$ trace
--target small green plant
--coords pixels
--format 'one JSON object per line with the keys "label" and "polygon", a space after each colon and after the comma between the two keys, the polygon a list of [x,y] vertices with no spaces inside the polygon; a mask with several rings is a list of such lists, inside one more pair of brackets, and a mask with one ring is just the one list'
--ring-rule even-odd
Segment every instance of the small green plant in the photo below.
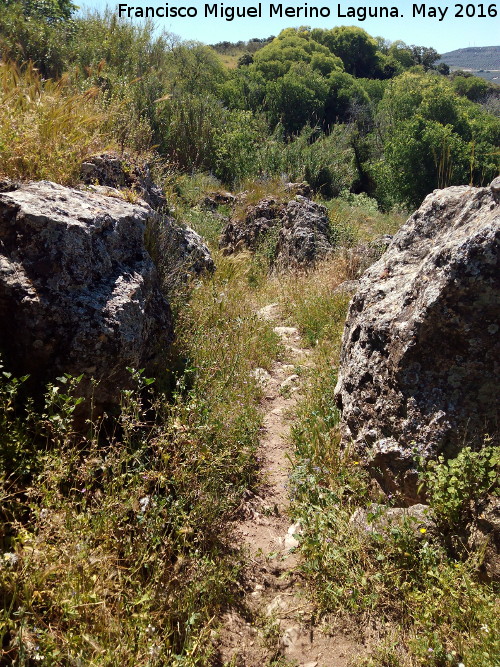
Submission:
{"label": "small green plant", "polygon": [[370,197],[365,193],[361,193],[357,194],[353,193],[348,190],[342,190],[339,196],[345,202],[354,207],[360,207],[367,211],[374,213],[378,213],[378,204],[376,200]]}
{"label": "small green plant", "polygon": [[498,493],[499,489],[500,461],[500,452],[498,447],[487,446],[479,451],[474,451],[469,447],[464,447],[454,459],[445,460],[442,455],[435,461],[428,461],[421,476],[428,495],[430,503],[440,523],[447,529],[453,529],[471,519],[477,502],[487,493]]}

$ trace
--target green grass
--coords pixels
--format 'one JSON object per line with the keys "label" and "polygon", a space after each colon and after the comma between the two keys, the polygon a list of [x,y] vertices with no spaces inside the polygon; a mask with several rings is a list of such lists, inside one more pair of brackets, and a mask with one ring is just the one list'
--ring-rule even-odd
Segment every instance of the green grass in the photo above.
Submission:
{"label": "green grass", "polygon": [[[278,343],[270,325],[255,317],[243,266],[220,257],[218,273],[194,290],[190,302],[178,307],[176,357],[178,371],[172,376],[173,396],[148,395],[151,386],[122,394],[122,413],[111,435],[94,431],[82,438],[72,431],[71,420],[74,403],[67,385],[49,391],[43,415],[18,401],[18,388],[8,375],[2,376],[0,440],[13,456],[2,458],[0,508],[3,528],[0,579],[2,658],[3,665],[60,664],[111,665],[207,665],[212,657],[211,631],[236,593],[241,557],[231,546],[227,521],[241,500],[242,492],[256,483],[255,450],[262,418],[258,409],[260,390],[249,371],[256,366],[268,367],[278,353]],[[138,385],[147,385],[137,374]]]}
{"label": "green grass", "polygon": [[0,176],[21,180],[38,179],[50,179],[63,184],[73,184],[78,180],[81,163],[88,155],[105,149],[113,144],[109,128],[114,112],[110,107],[105,114],[99,102],[100,95],[99,90],[93,87],[84,92],[79,92],[68,75],[57,81],[43,79],[31,63],[21,68],[12,63],[0,61]]}
{"label": "green grass", "polygon": [[[459,665],[489,667],[500,663],[500,607],[497,586],[481,582],[479,567],[481,553],[464,554],[461,559],[449,551],[445,537],[431,537],[414,529],[409,521],[384,529],[361,530],[350,518],[358,508],[369,508],[380,499],[353,454],[340,446],[339,413],[334,400],[336,368],[345,307],[339,296],[331,295],[324,275],[313,275],[286,301],[292,322],[294,317],[306,340],[315,345],[305,396],[299,407],[293,433],[295,451],[292,481],[292,502],[295,521],[300,519],[303,530],[301,542],[302,569],[319,616],[343,617],[354,630],[361,633],[375,618],[384,638],[366,658],[356,663],[368,667],[405,667]],[[452,483],[457,492],[464,486],[460,480],[459,464],[433,473],[434,481],[430,510],[437,514],[457,500],[454,496],[446,496],[452,473],[459,476]],[[481,473],[485,486],[491,485],[492,469]],[[464,484],[470,471],[464,470]],[[471,502],[468,496],[461,505]]]}
{"label": "green grass", "polygon": [[[333,395],[341,337],[349,299],[334,289],[350,275],[350,266],[342,250],[307,275],[269,276],[264,252],[225,257],[216,249],[221,220],[194,205],[213,183],[209,177],[180,178],[176,215],[207,237],[218,270],[174,299],[177,339],[165,359],[165,394],[136,372],[137,390],[122,393],[122,415],[111,426],[90,425],[85,437],[72,429],[75,379],[64,379],[48,389],[44,408],[37,411],[22,395],[22,384],[0,367],[0,603],[1,665],[96,665],[207,667],[214,662],[213,640],[222,614],[240,595],[239,580],[245,557],[233,548],[229,522],[245,491],[258,483],[256,451],[262,421],[259,406],[262,391],[250,373],[256,367],[269,368],[282,351],[272,325],[254,314],[261,305],[277,302],[287,323],[298,327],[311,352],[301,372],[305,389],[293,426],[294,466],[291,484],[293,516],[302,522],[302,570],[319,616],[343,617],[359,633],[376,617],[383,638],[359,664],[368,667],[466,666],[491,667],[500,661],[500,619],[497,588],[478,579],[479,554],[453,556],[444,541],[414,531],[410,522],[384,530],[360,531],[350,519],[355,511],[379,500],[354,455],[339,445],[339,415]],[[460,475],[481,466],[481,489],[490,488],[489,461],[465,453],[466,462],[425,471],[434,513],[442,518],[462,516],[472,498],[456,499],[448,489],[470,492],[471,485]],[[380,214],[367,202],[338,200],[329,204],[332,223],[347,246],[394,229],[400,216]],[[249,198],[261,196],[263,185],[258,183]]]}

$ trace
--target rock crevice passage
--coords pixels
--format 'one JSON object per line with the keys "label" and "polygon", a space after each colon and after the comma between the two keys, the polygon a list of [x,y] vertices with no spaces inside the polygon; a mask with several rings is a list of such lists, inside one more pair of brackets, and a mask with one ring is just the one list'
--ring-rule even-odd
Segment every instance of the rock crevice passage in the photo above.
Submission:
{"label": "rock crevice passage", "polygon": [[275,322],[274,330],[282,340],[285,352],[282,360],[275,361],[270,372],[258,368],[253,373],[263,386],[262,408],[265,414],[259,453],[263,482],[258,494],[248,491],[235,524],[235,546],[242,547],[248,554],[248,562],[242,584],[245,591],[242,606],[226,614],[219,642],[220,664],[244,667],[262,667],[281,657],[300,667],[347,667],[351,659],[363,649],[351,639],[341,634],[328,634],[314,624],[314,606],[307,598],[298,568],[299,562],[296,551],[300,538],[300,524],[290,521],[288,485],[291,463],[290,431],[294,408],[300,395],[302,371],[309,365],[309,350],[303,348],[299,331],[294,327],[278,325],[278,304],[270,304],[259,311],[259,315]]}

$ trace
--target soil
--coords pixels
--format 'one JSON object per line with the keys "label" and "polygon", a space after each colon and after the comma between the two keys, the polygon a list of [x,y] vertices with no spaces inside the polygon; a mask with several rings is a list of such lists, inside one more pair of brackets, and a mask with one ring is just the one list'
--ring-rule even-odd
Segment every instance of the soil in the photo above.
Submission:
{"label": "soil", "polygon": [[296,551],[300,538],[300,524],[290,524],[289,511],[288,482],[291,456],[290,429],[301,386],[301,371],[311,363],[308,358],[311,351],[304,348],[298,330],[294,327],[279,326],[279,312],[276,304],[270,304],[259,311],[259,315],[276,323],[275,331],[281,337],[285,351],[284,358],[274,363],[269,373],[262,369],[257,369],[256,376],[263,385],[264,395],[262,402],[264,421],[259,454],[263,481],[258,494],[248,491],[234,526],[235,546],[243,547],[248,553],[247,565],[242,584],[244,595],[240,606],[226,613],[218,640],[219,664],[233,667],[261,667],[274,664],[308,667],[347,667],[355,657],[367,654],[366,640],[360,641],[341,627],[332,627],[332,623],[316,623],[315,608],[307,595],[299,567],[299,558]]}

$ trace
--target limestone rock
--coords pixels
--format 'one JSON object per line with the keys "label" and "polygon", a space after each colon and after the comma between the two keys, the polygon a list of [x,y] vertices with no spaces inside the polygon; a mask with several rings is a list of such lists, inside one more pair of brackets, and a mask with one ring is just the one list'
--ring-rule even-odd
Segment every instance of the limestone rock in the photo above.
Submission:
{"label": "limestone rock", "polygon": [[318,260],[326,258],[328,254],[332,252],[333,248],[327,211],[324,207],[300,195],[288,203],[283,213],[282,224],[278,238],[273,265],[277,270],[302,269],[314,266]]}
{"label": "limestone rock", "polygon": [[206,273],[212,273],[216,268],[210,252],[203,240],[194,230],[186,226],[182,226],[171,217],[163,215],[155,218],[150,228],[151,241],[150,246],[154,261],[160,274],[163,288],[169,294],[190,281]]}
{"label": "limestone rock", "polygon": [[187,282],[190,278],[198,276],[205,272],[213,272],[215,267],[210,251],[199,235],[189,227],[180,225],[167,212],[167,201],[161,189],[153,182],[149,165],[145,163],[139,163],[130,156],[126,155],[120,156],[115,153],[105,153],[88,158],[81,168],[83,181],[89,185],[91,190],[104,195],[117,196],[125,189],[130,189],[154,209],[158,211],[158,215],[149,219],[147,240],[148,246],[161,277],[163,287],[168,294]]}
{"label": "limestone rock", "polygon": [[[118,402],[120,388],[130,387],[130,374],[125,367],[154,369],[159,353],[172,340],[172,321],[170,308],[162,294],[156,269],[144,245],[144,230],[154,213],[148,205],[134,205],[121,200],[68,188],[45,181],[22,185],[13,191],[0,194],[0,316],[1,320],[0,347],[10,369],[18,375],[28,373],[38,388],[65,372],[85,376],[80,386],[83,395],[88,396],[93,392],[96,409]],[[100,381],[94,391],[89,381],[91,376]]]}
{"label": "limestone rock", "polygon": [[0,178],[0,193],[12,191],[18,188],[20,184],[19,182],[12,181],[11,179],[5,178]]}
{"label": "limestone rock", "polygon": [[384,254],[392,240],[392,235],[384,235],[366,243],[361,243],[351,248],[345,248],[344,255],[347,274],[350,280],[358,280],[364,272]]}
{"label": "limestone rock", "polygon": [[272,229],[280,226],[284,208],[284,204],[273,198],[266,198],[257,203],[256,205],[247,207],[244,220],[234,220],[229,222],[223,230],[220,241],[220,247],[224,249],[225,254],[230,254],[245,249],[256,250],[259,245],[269,234]]}
{"label": "limestone rock", "polygon": [[417,501],[415,453],[427,458],[454,456],[465,444],[481,446],[487,433],[495,444],[499,444],[500,326],[500,215],[499,196],[495,189],[460,186],[432,192],[394,237],[386,253],[363,274],[357,294],[351,302],[344,333],[336,398],[341,409],[344,442],[352,442],[368,468],[386,492],[398,493],[407,502]]}
{"label": "limestone rock", "polygon": [[247,207],[246,214],[243,220],[233,220],[224,229],[219,244],[226,254],[246,249],[255,251],[265,243],[269,245],[268,252],[272,268],[279,271],[294,269],[306,269],[313,266],[317,261],[326,257],[334,248],[326,208],[298,194],[292,201],[284,202],[271,198],[261,200],[257,205]]}
{"label": "limestone rock", "polygon": [[154,209],[166,208],[167,204],[165,196],[160,187],[154,183],[151,175],[150,166],[146,163],[139,163],[130,156],[111,152],[88,157],[81,167],[81,174],[83,183],[91,185],[97,185],[120,189],[128,188],[134,192]]}

